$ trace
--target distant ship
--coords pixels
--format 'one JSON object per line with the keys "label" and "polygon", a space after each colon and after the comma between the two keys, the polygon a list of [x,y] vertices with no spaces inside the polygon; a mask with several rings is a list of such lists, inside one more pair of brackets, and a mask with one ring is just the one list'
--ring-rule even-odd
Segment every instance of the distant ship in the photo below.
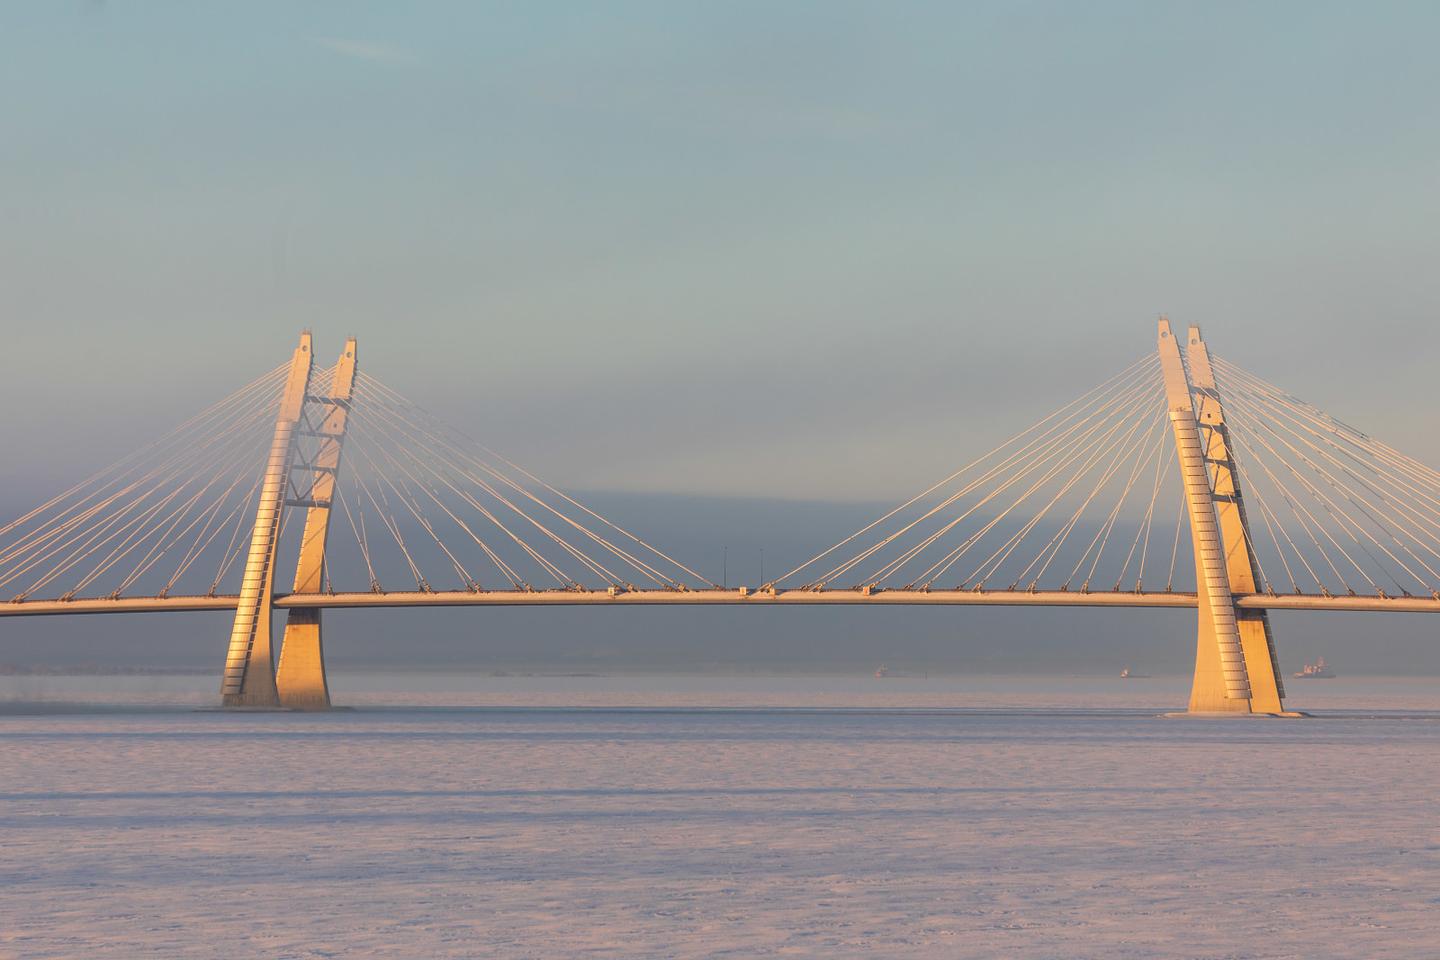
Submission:
{"label": "distant ship", "polygon": [[1335,678],[1336,674],[1331,671],[1324,658],[1320,657],[1314,664],[1306,663],[1303,670],[1292,674],[1295,679],[1326,679]]}
{"label": "distant ship", "polygon": [[920,679],[928,679],[928,670],[919,672],[909,671],[895,671],[884,665],[881,665],[875,670],[874,675],[877,679],[893,678]]}
{"label": "distant ship", "polygon": [[1150,675],[1132,672],[1130,668],[1127,667],[1122,669],[1119,675],[1121,679],[1142,679],[1149,678]]}

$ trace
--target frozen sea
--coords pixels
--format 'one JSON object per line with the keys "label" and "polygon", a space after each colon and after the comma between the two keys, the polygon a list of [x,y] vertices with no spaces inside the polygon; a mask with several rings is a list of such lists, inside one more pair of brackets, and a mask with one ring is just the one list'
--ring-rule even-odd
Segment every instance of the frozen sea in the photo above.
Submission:
{"label": "frozen sea", "polygon": [[1318,715],[1306,720],[1163,719],[1186,700],[1185,678],[797,678],[336,676],[335,698],[355,709],[324,714],[198,712],[216,698],[211,677],[0,677],[0,958],[279,957],[1171,957],[1416,958],[1440,954],[1440,682],[1413,678],[1356,678],[1292,683],[1291,705]]}

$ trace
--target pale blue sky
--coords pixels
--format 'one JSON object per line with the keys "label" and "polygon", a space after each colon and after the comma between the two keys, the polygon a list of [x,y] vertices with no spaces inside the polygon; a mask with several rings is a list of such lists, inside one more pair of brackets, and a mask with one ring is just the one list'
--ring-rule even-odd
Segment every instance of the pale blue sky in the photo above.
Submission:
{"label": "pale blue sky", "polygon": [[315,328],[323,358],[356,332],[368,370],[560,483],[575,488],[880,499],[902,497],[1151,349],[1155,314],[1203,324],[1216,351],[1435,463],[1432,389],[1440,353],[1432,323],[1440,303],[1440,62],[1434,54],[1440,7],[1430,3],[178,3],[11,2],[0,15],[0,482],[29,490],[88,471],[285,358],[300,327]]}

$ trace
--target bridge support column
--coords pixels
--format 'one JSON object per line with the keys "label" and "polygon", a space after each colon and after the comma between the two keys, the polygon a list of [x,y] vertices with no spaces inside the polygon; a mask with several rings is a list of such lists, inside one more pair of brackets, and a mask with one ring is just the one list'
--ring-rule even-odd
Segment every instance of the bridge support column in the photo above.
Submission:
{"label": "bridge support column", "polygon": [[[1258,593],[1262,582],[1251,548],[1252,541],[1220,394],[1216,384],[1208,350],[1198,326],[1189,326],[1186,348],[1190,378],[1196,400],[1197,419],[1205,435],[1206,458],[1213,472],[1213,497],[1231,591],[1241,593]],[[1237,624],[1251,691],[1251,710],[1261,713],[1283,713],[1284,688],[1277,653],[1266,610],[1237,610]]]}
{"label": "bridge support column", "polygon": [[313,607],[291,608],[288,613],[277,674],[277,685],[281,705],[287,708],[303,710],[328,710],[331,705],[323,655],[321,628],[321,609]]}
{"label": "bridge support column", "polygon": [[[1193,372],[1201,365],[1208,385],[1199,390],[1201,401],[1198,417],[1191,380],[1167,319],[1159,322],[1158,347],[1194,546],[1198,607],[1198,628],[1196,666],[1189,707],[1191,713],[1278,714],[1284,710],[1267,622],[1236,609],[1232,591],[1254,592],[1253,560],[1248,549],[1243,511],[1218,398],[1206,354],[1190,351]],[[1203,352],[1198,330],[1192,328],[1192,336]],[[1212,484],[1210,466],[1217,467],[1216,481]]]}
{"label": "bridge support column", "polygon": [[284,509],[297,430],[307,394],[313,365],[312,336],[306,331],[294,353],[288,381],[279,407],[273,441],[262,482],[249,552],[243,574],[221,688],[223,704],[228,707],[278,707],[280,703],[275,678],[271,640],[272,622],[273,568]]}
{"label": "bridge support column", "polygon": [[[336,366],[331,393],[319,432],[319,445],[313,461],[309,501],[293,588],[295,594],[320,593],[323,588],[325,553],[331,508],[335,492],[356,369],[357,343],[350,337]],[[288,613],[277,675],[279,702],[291,709],[324,710],[331,706],[325,669],[321,629],[321,609],[317,607],[294,607]]]}

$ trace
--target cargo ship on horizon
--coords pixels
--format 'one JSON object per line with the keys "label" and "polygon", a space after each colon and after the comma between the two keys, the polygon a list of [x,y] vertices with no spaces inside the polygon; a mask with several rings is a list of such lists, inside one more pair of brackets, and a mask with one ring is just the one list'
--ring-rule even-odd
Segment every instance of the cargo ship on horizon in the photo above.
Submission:
{"label": "cargo ship on horizon", "polygon": [[1320,656],[1314,664],[1306,663],[1302,670],[1293,674],[1293,678],[1300,679],[1331,679],[1337,676],[1329,667],[1324,658]]}

